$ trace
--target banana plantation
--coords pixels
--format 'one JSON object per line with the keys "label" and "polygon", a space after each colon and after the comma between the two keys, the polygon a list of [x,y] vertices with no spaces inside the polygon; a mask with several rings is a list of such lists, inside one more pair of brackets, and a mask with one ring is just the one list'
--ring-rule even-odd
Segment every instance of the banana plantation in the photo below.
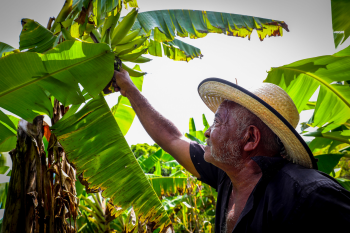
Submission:
{"label": "banana plantation", "polygon": [[[262,42],[267,37],[283,35],[283,31],[289,31],[286,22],[276,20],[236,14],[193,10],[163,10],[140,12],[136,0],[66,0],[57,17],[48,19],[47,25],[41,25],[33,19],[21,19],[22,29],[19,38],[19,49],[0,41],[0,175],[9,181],[0,183],[0,205],[5,215],[1,221],[1,232],[124,232],[214,232],[216,193],[215,189],[197,180],[189,173],[169,154],[156,145],[139,144],[130,147],[124,137],[132,124],[135,114],[128,99],[120,94],[117,104],[110,108],[104,98],[108,95],[116,95],[116,82],[113,78],[114,71],[125,69],[141,92],[145,73],[138,64],[151,62],[150,56],[166,57],[175,61],[189,61],[203,56],[200,49],[181,41],[185,36],[194,39],[205,37],[209,33],[245,38],[256,32]],[[318,161],[318,169],[336,178],[345,188],[350,189],[350,46],[334,54],[306,59],[269,70],[265,81],[279,85],[290,95],[300,112],[313,109],[314,113],[308,122],[302,122],[302,135],[311,138],[308,144]],[[350,37],[350,17],[346,9],[350,8],[349,2],[344,0],[331,0],[335,48]],[[198,130],[193,119],[189,119],[189,129],[186,137],[201,144],[205,144],[204,132],[210,127],[203,113],[202,120],[203,130]],[[126,16],[121,17],[122,9],[133,8]],[[316,92],[317,101],[309,101]],[[6,166],[6,159],[12,161],[12,166]],[[49,117],[51,122],[44,122],[44,115]],[[14,113],[8,116],[4,110]]]}

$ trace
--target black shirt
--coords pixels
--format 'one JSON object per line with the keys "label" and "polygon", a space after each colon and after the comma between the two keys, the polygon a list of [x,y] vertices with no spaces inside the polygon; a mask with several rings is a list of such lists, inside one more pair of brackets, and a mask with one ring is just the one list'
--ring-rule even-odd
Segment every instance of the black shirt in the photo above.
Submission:
{"label": "black shirt", "polygon": [[[250,195],[244,208],[232,232],[291,232],[295,233],[306,232],[310,233],[315,232],[350,232],[350,193],[346,190],[334,179],[326,174],[314,169],[310,169],[291,163],[280,157],[274,157],[259,156],[251,158],[259,165],[262,171],[262,176]],[[204,160],[204,150],[203,146],[191,141],[190,149],[190,153],[192,161],[196,169],[201,176],[200,180],[205,183],[216,189],[218,193],[216,210],[215,229],[215,233],[222,232],[225,226],[225,216],[230,194],[232,190],[232,184],[230,179],[225,172]]]}

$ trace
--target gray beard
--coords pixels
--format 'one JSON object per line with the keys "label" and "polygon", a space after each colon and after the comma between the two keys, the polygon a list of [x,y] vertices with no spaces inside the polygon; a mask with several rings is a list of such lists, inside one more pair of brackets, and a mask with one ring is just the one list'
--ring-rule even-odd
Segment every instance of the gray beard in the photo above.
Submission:
{"label": "gray beard", "polygon": [[241,162],[241,158],[242,156],[241,151],[241,147],[239,144],[238,140],[231,140],[224,143],[223,147],[217,150],[214,150],[213,147],[210,147],[211,151],[211,155],[214,159],[215,160],[221,163],[227,164],[235,167],[236,168],[240,167],[242,163]]}

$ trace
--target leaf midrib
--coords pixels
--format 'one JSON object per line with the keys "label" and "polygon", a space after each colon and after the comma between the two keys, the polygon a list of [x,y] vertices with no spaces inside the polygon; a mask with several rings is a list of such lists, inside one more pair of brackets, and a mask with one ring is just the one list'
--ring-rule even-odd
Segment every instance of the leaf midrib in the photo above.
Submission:
{"label": "leaf midrib", "polygon": [[[89,61],[108,53],[108,50],[100,54],[94,56],[85,60],[81,61],[69,66],[56,71],[52,73],[46,75],[40,78],[35,79],[32,81],[26,82],[21,85],[4,92],[3,94],[0,94],[0,98],[20,89],[32,84],[54,75],[63,71],[68,70],[74,67]],[[45,69],[47,68],[44,65]],[[42,59],[41,62],[43,62]]]}
{"label": "leaf midrib", "polygon": [[335,94],[337,96],[350,108],[350,102],[349,102],[343,97],[341,93],[340,93],[328,83],[322,79],[323,78],[317,76],[312,73],[307,72],[300,70],[287,67],[279,67],[276,69],[285,69],[294,71],[305,74],[313,78],[322,84]]}

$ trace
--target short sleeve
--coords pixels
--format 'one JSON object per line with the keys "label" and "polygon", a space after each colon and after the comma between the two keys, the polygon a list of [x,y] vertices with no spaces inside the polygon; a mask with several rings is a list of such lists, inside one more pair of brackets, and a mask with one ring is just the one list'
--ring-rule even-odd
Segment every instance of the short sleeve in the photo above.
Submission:
{"label": "short sleeve", "polygon": [[212,164],[205,161],[204,158],[204,146],[199,144],[195,142],[191,142],[190,145],[190,153],[191,159],[197,171],[200,175],[201,179],[197,179],[207,184],[216,189],[217,189],[218,185],[218,179],[220,169]]}

